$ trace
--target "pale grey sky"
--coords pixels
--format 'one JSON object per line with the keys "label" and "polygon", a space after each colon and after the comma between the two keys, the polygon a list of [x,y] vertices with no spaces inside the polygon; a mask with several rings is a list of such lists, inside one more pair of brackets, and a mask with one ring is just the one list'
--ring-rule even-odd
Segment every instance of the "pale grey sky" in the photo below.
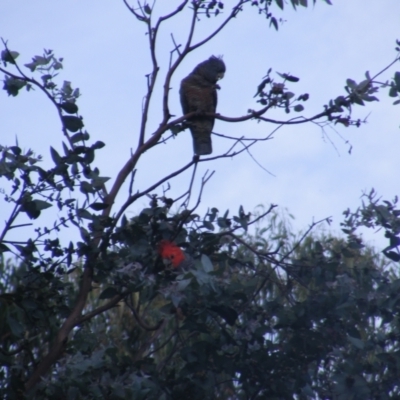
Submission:
{"label": "pale grey sky", "polygon": [[[181,115],[178,92],[180,80],[190,72],[194,66],[212,54],[222,55],[228,70],[220,84],[218,112],[229,117],[244,116],[249,108],[257,108],[254,97],[257,85],[270,67],[275,71],[288,72],[300,78],[300,82],[289,87],[298,94],[310,93],[303,116],[309,117],[319,112],[330,99],[343,93],[346,78],[363,81],[365,70],[375,74],[395,58],[395,38],[400,39],[400,2],[396,0],[378,2],[370,0],[332,0],[332,7],[319,0],[315,7],[300,8],[295,13],[289,5],[283,14],[275,7],[276,15],[285,19],[278,33],[250,6],[213,40],[190,55],[178,69],[172,82],[170,109],[177,116]],[[333,216],[333,228],[338,232],[343,210],[359,207],[362,191],[368,191],[373,187],[385,198],[391,199],[400,192],[400,186],[396,177],[400,162],[400,108],[393,106],[386,90],[379,95],[380,101],[356,109],[354,115],[363,118],[369,114],[368,123],[360,128],[337,127],[340,136],[328,127],[324,134],[318,126],[311,124],[281,128],[270,141],[252,147],[252,154],[273,176],[265,172],[246,153],[232,159],[223,159],[200,164],[197,175],[199,179],[206,170],[215,170],[215,175],[205,188],[200,214],[210,207],[236,212],[241,203],[248,212],[259,204],[277,203],[282,209],[287,208],[296,218],[294,225],[296,229],[305,229],[311,221]],[[114,178],[137,144],[142,100],[146,90],[145,74],[150,73],[150,60],[144,26],[131,15],[121,1],[115,1],[39,0],[31,3],[21,0],[3,0],[0,9],[0,36],[8,41],[10,49],[20,51],[19,61],[25,63],[45,48],[54,50],[56,55],[64,58],[64,67],[59,80],[68,80],[81,89],[80,112],[93,141],[102,139],[107,146],[99,151],[95,162],[103,176]],[[17,136],[21,147],[33,149],[44,156],[44,166],[50,166],[49,145],[61,151],[62,135],[57,115],[49,101],[40,93],[23,93],[12,99],[3,91],[0,96],[1,145],[13,145]],[[146,153],[138,166],[135,189],[141,190],[188,162],[193,157],[190,133],[186,131],[173,140]],[[172,32],[178,42],[183,42],[189,25],[189,13],[185,13],[164,25],[157,48],[161,67],[159,80],[151,111],[147,136],[159,126],[161,112],[161,88],[168,64]],[[230,124],[217,120],[214,130],[225,135],[260,137],[268,135],[276,126],[251,121],[243,124]],[[205,38],[222,18],[203,18],[197,25],[195,39]],[[184,192],[190,180],[190,171],[171,182],[171,198]],[[173,9],[181,1],[171,0],[158,0],[154,13],[158,15]],[[214,153],[224,152],[231,143],[213,136]],[[132,214],[147,203],[146,198],[131,207]],[[274,112],[268,115],[280,119],[290,118],[283,112]],[[400,67],[399,63],[383,78],[388,79]],[[5,220],[8,207],[0,210],[0,220]],[[118,198],[119,204],[126,199],[126,187]],[[349,141],[353,148],[350,156],[345,141]],[[224,3],[227,8],[236,2],[229,0]]]}

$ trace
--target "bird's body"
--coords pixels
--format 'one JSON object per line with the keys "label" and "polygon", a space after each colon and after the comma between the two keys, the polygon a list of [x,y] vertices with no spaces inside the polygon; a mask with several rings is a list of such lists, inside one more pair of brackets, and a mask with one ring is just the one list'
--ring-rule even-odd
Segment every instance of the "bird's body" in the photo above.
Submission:
{"label": "bird's body", "polygon": [[[217,81],[223,77],[226,69],[224,62],[219,58],[213,56],[196,66],[192,73],[182,80],[180,91],[180,97],[183,113],[186,114],[193,112],[204,113],[215,113],[217,104],[217,90],[218,88]],[[198,155],[206,155],[212,153],[211,135],[214,124],[214,117],[198,115],[189,119],[188,124],[192,134],[194,153]]]}

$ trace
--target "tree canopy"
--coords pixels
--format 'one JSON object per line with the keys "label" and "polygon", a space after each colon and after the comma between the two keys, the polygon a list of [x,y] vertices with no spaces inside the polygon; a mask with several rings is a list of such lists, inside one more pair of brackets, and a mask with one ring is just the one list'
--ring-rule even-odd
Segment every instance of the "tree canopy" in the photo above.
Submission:
{"label": "tree canopy", "polygon": [[[175,117],[170,111],[170,80],[186,56],[215,38],[234,19],[255,7],[263,21],[278,31],[280,20],[273,14],[276,7],[284,9],[285,3],[279,0],[223,2],[219,1],[185,0],[162,17],[152,19],[154,5],[142,1],[132,4],[124,0],[128,14],[145,28],[152,65],[142,106],[142,117],[135,138],[137,144],[116,177],[103,177],[97,161],[108,157],[106,144],[87,131],[79,103],[81,93],[70,81],[60,79],[64,60],[49,48],[26,64],[19,63],[19,54],[5,38],[1,55],[4,94],[15,97],[36,89],[48,99],[58,117],[63,136],[61,153],[52,142],[50,148],[51,168],[44,168],[34,150],[23,150],[19,145],[1,144],[0,176],[4,182],[3,201],[13,206],[0,234],[1,277],[0,282],[0,392],[3,398],[74,399],[386,399],[399,397],[398,366],[400,361],[398,327],[400,218],[397,200],[383,202],[372,189],[358,210],[344,212],[343,238],[317,230],[322,221],[314,222],[304,233],[293,233],[288,217],[278,213],[275,203],[249,211],[238,205],[236,214],[210,206],[204,217],[197,212],[213,172],[197,177],[198,164],[233,158],[272,136],[260,137],[220,135],[234,144],[226,151],[205,158],[194,155],[190,161],[156,181],[139,188],[134,180],[145,153],[187,132],[190,118],[214,118],[229,124],[252,120],[273,126],[315,124],[362,129],[363,122],[352,115],[357,106],[372,106],[384,88],[397,106],[400,102],[400,73],[391,70],[399,60],[400,42],[396,41],[396,58],[375,74],[368,72],[359,80],[347,79],[345,91],[321,106],[321,112],[305,118],[302,113],[310,94],[294,92],[299,78],[290,73],[273,74],[271,69],[260,81],[255,94],[259,107],[237,117],[197,111]],[[157,50],[159,31],[164,22],[189,9],[191,14],[186,42],[178,43],[174,38],[168,68],[161,74]],[[389,243],[381,255],[362,241],[360,228],[382,229]],[[184,194],[171,198],[168,189],[175,177],[190,170],[192,178]],[[202,39],[194,42],[193,35],[197,23],[213,19],[220,23]],[[149,128],[149,110],[153,103],[162,108],[156,130]],[[147,198],[148,205],[131,218],[126,214],[129,207]],[[76,229],[81,236],[65,243],[58,233]],[[283,120],[268,117],[271,110],[281,110],[289,117]],[[59,210],[50,224],[45,218],[50,208]],[[307,0],[291,0],[292,7],[308,6]],[[195,197],[193,183],[200,182],[201,191]],[[9,237],[17,229],[21,233],[18,240]]]}

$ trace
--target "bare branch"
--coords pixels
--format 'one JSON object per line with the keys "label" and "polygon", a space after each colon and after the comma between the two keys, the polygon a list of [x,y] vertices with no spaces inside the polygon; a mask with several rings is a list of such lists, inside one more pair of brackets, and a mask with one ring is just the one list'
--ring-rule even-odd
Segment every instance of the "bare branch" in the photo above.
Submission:
{"label": "bare branch", "polygon": [[128,199],[122,206],[118,212],[115,217],[115,222],[117,222],[122,215],[129,206],[139,198],[144,196],[152,191],[163,183],[172,178],[180,174],[184,171],[191,167],[191,166],[197,161],[193,160],[187,164],[183,167],[173,172],[149,187],[145,190],[137,193],[134,195],[129,197]]}
{"label": "bare branch", "polygon": [[196,26],[197,12],[197,8],[194,7],[193,10],[192,18],[189,30],[189,32],[185,47],[184,51],[185,55],[189,52],[190,45],[194,34],[195,24]]}
{"label": "bare branch", "polygon": [[163,323],[164,321],[164,319],[160,320],[155,326],[151,326],[144,322],[141,318],[138,313],[132,305],[127,301],[125,301],[125,305],[126,303],[127,305],[132,312],[135,318],[138,323],[144,330],[149,331],[155,331],[159,329]]}
{"label": "bare branch", "polygon": [[164,21],[171,18],[180,12],[181,12],[188,2],[188,0],[184,0],[176,9],[175,11],[171,12],[171,13],[161,17],[159,19],[156,26],[158,28],[159,25]]}
{"label": "bare branch", "polygon": [[136,169],[131,172],[131,178],[129,186],[129,196],[133,195],[132,194],[134,180],[136,172]]}
{"label": "bare branch", "polygon": [[146,22],[146,17],[142,15],[138,14],[134,8],[130,6],[126,0],[123,0],[124,3],[128,9],[138,20],[142,22]]}
{"label": "bare branch", "polygon": [[198,162],[198,160],[197,159],[194,165],[193,171],[188,191],[187,190],[188,195],[184,202],[181,206],[181,207],[185,205],[184,204],[188,205],[190,201],[190,198],[193,185],[195,176],[196,174]]}
{"label": "bare branch", "polygon": [[236,4],[238,5],[234,6],[230,14],[222,24],[210,35],[206,38],[194,45],[189,47],[188,51],[192,51],[208,42],[209,41],[219,33],[230,21],[232,19],[237,16],[237,15],[241,10],[242,5],[249,2],[251,0],[241,0]]}
{"label": "bare branch", "polygon": [[170,69],[172,65],[172,61],[174,52],[177,52],[179,57],[180,55],[181,57],[181,51],[180,53],[179,47],[181,47],[180,43],[179,46],[175,41],[175,39],[172,33],[171,34],[171,38],[174,45],[174,47],[170,52],[170,56],[169,69]]}
{"label": "bare branch", "polygon": [[123,299],[126,294],[119,294],[115,296],[105,304],[86,314],[82,316],[76,324],[77,325],[81,325],[82,323],[91,319],[97,315],[102,313],[114,307]]}
{"label": "bare branch", "polygon": [[142,146],[144,142],[146,126],[147,122],[150,103],[151,99],[154,89],[159,69],[157,61],[155,49],[158,30],[159,23],[154,29],[151,25],[151,20],[149,17],[146,22],[147,22],[148,33],[149,41],[149,45],[152,63],[153,69],[149,77],[150,82],[148,86],[148,90],[145,98],[145,102],[142,113],[142,118],[139,136],[138,148]]}
{"label": "bare branch", "polygon": [[387,66],[373,76],[370,81],[371,83],[379,76],[400,60],[400,56],[398,56]]}
{"label": "bare branch", "polygon": [[91,288],[93,268],[91,265],[92,260],[88,259],[83,273],[81,286],[75,306],[68,317],[64,322],[58,333],[54,342],[46,356],[42,360],[34,371],[25,385],[26,390],[28,391],[33,388],[40,379],[57,360],[63,352],[66,346],[68,336],[70,332],[76,325],[80,318],[81,313],[86,303],[88,294]]}
{"label": "bare branch", "polygon": [[279,261],[281,263],[291,255],[300,245],[304,239],[315,227],[323,222],[329,222],[331,218],[332,217],[328,217],[326,218],[325,218],[316,222],[311,223],[309,227],[304,233],[301,237],[289,252],[284,255]]}
{"label": "bare branch", "polygon": [[[256,164],[263,170],[272,176],[276,177],[275,176],[275,175],[269,171],[263,166],[259,163],[247,147],[246,150],[249,155]],[[240,141],[241,143],[241,140]]]}

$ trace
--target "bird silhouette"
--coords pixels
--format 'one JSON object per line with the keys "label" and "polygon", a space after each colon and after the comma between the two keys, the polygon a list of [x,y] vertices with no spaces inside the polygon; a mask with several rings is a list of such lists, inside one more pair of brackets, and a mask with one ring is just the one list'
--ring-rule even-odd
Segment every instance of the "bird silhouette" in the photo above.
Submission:
{"label": "bird silhouette", "polygon": [[[223,78],[226,68],[224,63],[220,57],[211,56],[209,59],[197,65],[191,73],[181,81],[180,94],[180,100],[184,115],[192,112],[207,113],[215,113],[217,104],[217,89],[219,89],[217,81]],[[213,117],[198,115],[187,120],[193,139],[193,150],[196,155],[206,155],[212,153],[212,146],[211,135],[215,120]]]}

